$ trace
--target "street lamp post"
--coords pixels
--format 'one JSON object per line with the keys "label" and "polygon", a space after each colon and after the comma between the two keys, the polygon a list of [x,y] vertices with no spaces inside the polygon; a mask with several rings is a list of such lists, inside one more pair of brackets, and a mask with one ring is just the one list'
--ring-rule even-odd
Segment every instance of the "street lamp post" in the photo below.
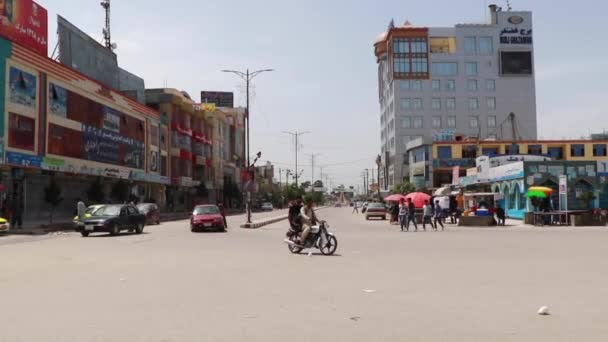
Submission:
{"label": "street lamp post", "polygon": [[[245,72],[233,70],[222,70],[222,72],[235,74],[243,79],[246,83],[246,113],[244,119],[246,126],[246,143],[247,165],[247,170],[249,175],[252,166],[250,163],[250,131],[249,127],[250,103],[250,84],[253,79],[260,74],[264,72],[268,72],[275,71],[272,69],[264,69],[251,72],[248,68]],[[247,224],[251,224],[251,193],[249,187],[247,190],[247,199],[246,203],[247,209]]]}
{"label": "street lamp post", "polygon": [[298,181],[300,174],[299,176],[298,165],[298,158],[299,140],[299,136],[310,133],[312,133],[307,131],[305,132],[297,132],[299,131],[291,132],[286,131],[282,133],[288,134],[294,137],[295,139],[295,172],[294,174],[296,187],[300,186],[299,185]]}

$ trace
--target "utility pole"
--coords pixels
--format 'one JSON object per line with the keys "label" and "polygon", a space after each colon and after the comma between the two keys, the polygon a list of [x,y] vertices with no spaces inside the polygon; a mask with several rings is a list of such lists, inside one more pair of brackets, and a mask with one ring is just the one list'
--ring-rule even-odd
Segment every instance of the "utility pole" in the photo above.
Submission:
{"label": "utility pole", "polygon": [[366,196],[369,196],[369,169],[366,168],[365,171],[366,177],[365,175],[366,179],[366,186],[365,190]]}
{"label": "utility pole", "polygon": [[315,193],[314,192],[314,184],[315,180],[314,177],[315,161],[315,157],[319,156],[321,154],[316,154],[315,153],[307,155],[311,157],[311,192]]}
{"label": "utility pole", "polygon": [[[245,72],[233,70],[222,70],[222,72],[235,74],[244,80],[246,84],[246,110],[245,115],[243,119],[246,124],[246,143],[247,165],[248,172],[250,172],[252,167],[250,163],[250,131],[249,126],[250,118],[250,85],[252,80],[261,73],[275,71],[272,69],[264,69],[251,72],[248,68]],[[250,189],[247,189],[247,199],[246,203],[247,209],[247,223],[250,224],[251,222],[251,193]]]}
{"label": "utility pole", "polygon": [[283,169],[279,168],[279,188],[282,189],[282,183],[281,185],[282,179],[282,170]]}
{"label": "utility pole", "polygon": [[299,137],[302,135],[312,133],[308,131],[302,132],[295,131],[295,132],[284,131],[283,133],[288,134],[294,137],[295,139],[295,181],[296,187],[299,186],[298,179],[299,179],[298,164],[298,159],[299,141]]}

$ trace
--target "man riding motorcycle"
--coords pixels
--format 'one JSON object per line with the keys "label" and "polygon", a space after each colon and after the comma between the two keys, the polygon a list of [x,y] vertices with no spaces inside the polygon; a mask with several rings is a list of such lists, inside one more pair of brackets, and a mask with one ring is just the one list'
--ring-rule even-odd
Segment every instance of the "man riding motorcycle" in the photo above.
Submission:
{"label": "man riding motorcycle", "polygon": [[300,211],[300,217],[302,221],[302,225],[303,229],[300,238],[300,245],[305,245],[307,237],[311,230],[313,225],[317,224],[318,220],[313,208],[313,199],[308,199],[305,206],[302,207]]}
{"label": "man riding motorcycle", "polygon": [[299,229],[300,223],[299,224],[300,219],[299,218],[300,212],[303,206],[303,201],[302,196],[298,196],[292,203],[290,203],[288,214],[288,221],[293,228]]}

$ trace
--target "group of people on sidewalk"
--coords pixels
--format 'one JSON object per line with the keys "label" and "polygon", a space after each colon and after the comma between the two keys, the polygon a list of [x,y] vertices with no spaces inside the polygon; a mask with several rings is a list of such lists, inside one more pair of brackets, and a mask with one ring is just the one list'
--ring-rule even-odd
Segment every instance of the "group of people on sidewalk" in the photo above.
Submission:
{"label": "group of people on sidewalk", "polygon": [[[412,223],[416,232],[419,229],[416,221],[416,209],[412,200],[408,198],[407,202],[402,200],[398,205],[394,205],[391,210],[391,224],[397,221],[397,218],[402,231],[409,231],[410,223]],[[428,222],[433,230],[437,230],[440,225],[443,231],[444,227],[443,221],[445,216],[443,208],[440,206],[439,201],[435,201],[435,205],[431,205],[427,199],[422,209],[423,218],[422,222],[423,230],[426,230],[426,225]]]}

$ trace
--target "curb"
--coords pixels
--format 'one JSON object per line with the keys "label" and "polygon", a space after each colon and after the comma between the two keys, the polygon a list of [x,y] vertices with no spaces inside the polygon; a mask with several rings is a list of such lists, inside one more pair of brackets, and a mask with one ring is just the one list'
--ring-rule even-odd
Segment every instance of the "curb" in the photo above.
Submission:
{"label": "curb", "polygon": [[[289,215],[282,215],[284,216],[279,216],[261,221],[253,222],[249,224],[250,223],[245,223],[240,225],[240,228],[247,229],[255,229],[271,224],[285,220],[287,220],[288,216]],[[328,206],[324,206],[326,207],[320,207],[315,210],[322,210],[330,207]]]}

